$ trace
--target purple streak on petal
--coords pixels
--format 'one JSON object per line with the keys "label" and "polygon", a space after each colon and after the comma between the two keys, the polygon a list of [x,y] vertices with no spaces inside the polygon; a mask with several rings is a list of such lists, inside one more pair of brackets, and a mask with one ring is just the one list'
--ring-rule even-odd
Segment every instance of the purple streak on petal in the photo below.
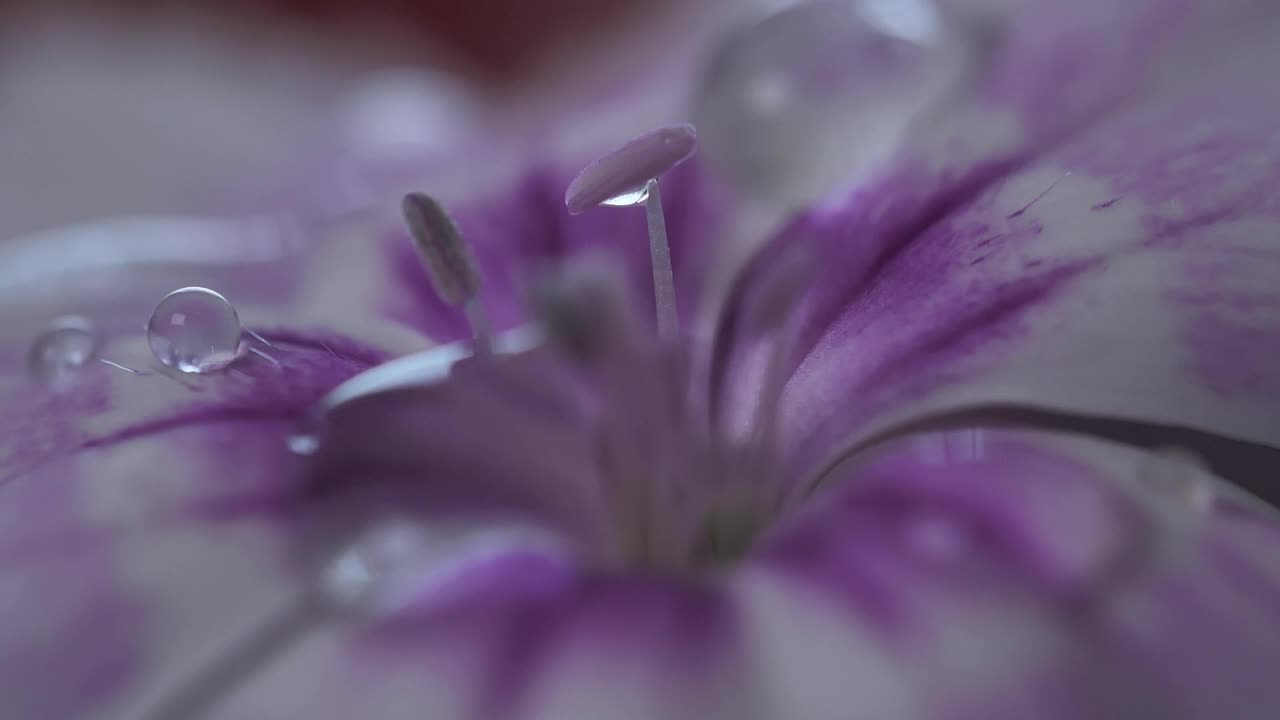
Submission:
{"label": "purple streak on petal", "polygon": [[[125,378],[142,386],[119,386],[114,369],[96,367],[83,374],[73,393],[55,394],[22,382],[11,388],[8,403],[47,418],[42,424],[25,422],[22,415],[11,419],[15,426],[0,447],[0,488],[46,461],[84,450],[118,443],[191,424],[273,420],[297,421],[332,388],[386,355],[380,351],[332,336],[284,332],[263,332],[277,345],[276,356],[282,367],[238,361],[222,372],[201,377],[200,392],[174,395],[174,402],[145,417],[128,418],[129,394],[145,387],[156,391],[173,392],[165,377]],[[85,426],[99,416],[120,411],[122,419],[89,433]]]}
{"label": "purple streak on petal", "polygon": [[569,213],[576,216],[612,198],[642,188],[650,179],[657,179],[692,155],[696,147],[696,131],[692,125],[683,124],[661,128],[643,135],[589,164],[569,184],[563,199]]}
{"label": "purple streak on petal", "polygon": [[[815,345],[845,309],[867,295],[873,295],[886,270],[901,264],[905,256],[915,272],[924,269],[916,248],[922,237],[958,209],[967,206],[1020,164],[1016,159],[977,168],[955,178],[937,178],[910,165],[847,198],[839,207],[812,211],[797,218],[774,242],[788,242],[811,238],[817,246],[823,272],[806,301],[806,324],[800,340],[802,350]],[[951,269],[942,256],[926,262],[933,278]],[[916,283],[923,287],[932,281],[923,277]],[[934,250],[938,257],[951,248]]]}
{"label": "purple streak on petal", "polygon": [[[806,399],[806,426],[817,429],[796,446],[794,436],[788,449],[789,477],[806,463],[831,452],[840,437],[850,432],[849,422],[863,422],[901,402],[947,383],[955,383],[985,367],[966,367],[966,360],[977,355],[998,357],[1035,338],[1028,317],[1068,292],[1081,277],[1104,265],[1097,259],[1058,261],[1012,279],[988,278],[973,272],[971,282],[961,288],[948,281],[956,271],[953,253],[971,239],[963,235],[953,235],[945,224],[935,227],[880,261],[863,288],[840,310],[844,314],[798,368],[792,382],[807,382],[810,373],[834,360],[835,354],[823,342],[839,343],[858,358],[835,371],[844,402],[835,402],[830,392],[825,392],[822,407]],[[828,237],[844,237],[839,226]],[[857,256],[856,247],[843,251]],[[829,375],[824,382],[837,380]]]}

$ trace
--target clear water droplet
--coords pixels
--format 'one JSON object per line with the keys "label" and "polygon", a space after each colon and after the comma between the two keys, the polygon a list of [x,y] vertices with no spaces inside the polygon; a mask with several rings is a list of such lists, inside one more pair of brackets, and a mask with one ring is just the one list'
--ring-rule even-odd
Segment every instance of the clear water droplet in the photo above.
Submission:
{"label": "clear water droplet", "polygon": [[291,452],[299,455],[308,456],[313,454],[319,449],[319,439],[313,435],[303,434],[296,434],[291,436],[287,440],[287,445]]}
{"label": "clear water droplet", "polygon": [[72,315],[58,318],[34,340],[28,355],[28,367],[33,378],[42,383],[54,387],[62,387],[69,383],[81,370],[95,358],[101,344],[101,339],[96,329],[87,318]]}
{"label": "clear water droplet", "polygon": [[711,166],[744,192],[785,205],[801,204],[838,186],[854,184],[878,168],[909,143],[916,124],[943,111],[944,101],[957,96],[981,66],[992,36],[976,18],[944,16],[930,0],[823,0],[795,5],[748,27],[727,35],[703,73],[694,115],[703,153]]}
{"label": "clear water droplet", "polygon": [[644,203],[648,198],[648,186],[646,185],[636,189],[620,194],[605,200],[600,204],[613,207],[622,207],[638,205]]}
{"label": "clear water droplet", "polygon": [[205,373],[225,367],[235,359],[240,346],[241,328],[239,317],[233,306],[219,293],[200,287],[186,287],[169,293],[162,299],[153,312],[147,326],[148,343],[153,354],[162,364],[184,373]]}

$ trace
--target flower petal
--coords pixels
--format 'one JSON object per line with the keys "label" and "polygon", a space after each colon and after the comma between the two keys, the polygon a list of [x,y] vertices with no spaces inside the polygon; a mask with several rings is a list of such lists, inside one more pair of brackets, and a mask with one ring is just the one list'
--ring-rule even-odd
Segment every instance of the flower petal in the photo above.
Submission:
{"label": "flower petal", "polygon": [[[833,272],[814,287],[807,304],[808,354],[792,379],[783,402],[792,460],[803,465],[852,432],[858,441],[923,417],[974,407],[1012,406],[1193,428],[1249,442],[1280,446],[1280,364],[1268,361],[1280,341],[1274,332],[1280,250],[1275,241],[1277,147],[1272,129],[1280,108],[1269,95],[1248,90],[1275,51],[1261,47],[1222,62],[1179,87],[1109,118],[1012,174],[992,176],[938,202],[943,211],[920,213],[897,180],[854,194],[840,210],[811,213],[777,242],[813,238]],[[905,216],[894,203],[906,193]]]}
{"label": "flower petal", "polygon": [[735,614],[724,596],[717,591],[660,580],[583,574],[523,595],[501,590],[490,598],[481,597],[421,625],[397,628],[393,634],[359,627],[330,626],[308,636],[231,698],[218,718],[252,717],[270,720],[303,716],[325,719],[358,716],[385,720],[420,717],[425,713],[442,720],[470,718],[559,718],[575,720],[609,716],[636,720],[693,715],[710,718],[755,717],[735,659]]}
{"label": "flower petal", "polygon": [[[834,717],[852,697],[865,717],[1264,717],[1278,699],[1267,669],[1280,661],[1280,605],[1276,604],[1280,575],[1266,547],[1276,541],[1277,517],[1193,466],[1081,436],[975,430],[911,437],[841,467],[839,484],[763,542],[744,577],[744,625],[753,632],[754,670],[776,699],[776,717]],[[1183,491],[1193,486],[1208,493],[1202,500]]]}
{"label": "flower petal", "polygon": [[22,717],[138,717],[138,707],[182,678],[260,621],[291,593],[292,576],[285,571],[294,523],[279,508],[297,473],[283,443],[293,423],[270,420],[245,425],[203,425],[160,431],[124,444],[90,449],[44,465],[0,486],[4,534],[0,559],[0,595],[5,598],[0,642],[5,648],[0,690],[10,710]]}
{"label": "flower petal", "polygon": [[[274,324],[315,300],[321,285],[314,276],[341,253],[332,242],[261,259],[223,254],[230,245],[207,246],[220,238],[252,250],[252,238],[236,235],[237,224],[206,223],[207,234],[138,237],[89,252],[94,232],[6,244],[3,251],[26,262],[6,266],[22,274],[4,277],[3,330],[0,346],[0,557],[4,666],[0,692],[22,717],[138,717],[140,710],[296,592],[295,516],[286,512],[302,467],[284,442],[309,408],[340,382],[384,359],[388,353],[329,332],[276,331]],[[155,362],[141,333],[149,312],[163,294],[188,283],[224,289],[239,309],[242,322],[266,341],[246,337],[245,342],[264,355],[246,354],[221,371],[182,377]],[[27,374],[28,348],[58,315],[71,311],[91,318],[103,336],[99,357],[135,371],[89,362],[64,387],[48,388]],[[347,307],[327,314],[334,326],[360,326],[391,348],[419,348],[423,341],[379,321],[375,314]],[[321,313],[337,298],[332,294],[314,310]],[[192,223],[179,222],[169,229],[191,229]]]}
{"label": "flower petal", "polygon": [[433,517],[451,513],[528,514],[590,547],[606,541],[593,453],[595,444],[583,408],[577,403],[571,379],[546,350],[492,360],[472,358],[455,365],[449,382],[395,389],[354,398],[331,409],[325,416],[320,446],[309,465],[308,492],[315,497],[344,497],[349,503],[362,497],[385,494],[391,509]]}

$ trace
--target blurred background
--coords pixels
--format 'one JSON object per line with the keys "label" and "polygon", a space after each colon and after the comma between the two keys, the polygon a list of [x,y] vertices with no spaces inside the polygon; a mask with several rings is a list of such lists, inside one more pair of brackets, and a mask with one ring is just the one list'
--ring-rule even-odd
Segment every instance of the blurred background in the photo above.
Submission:
{"label": "blurred background", "polygon": [[0,240],[103,217],[152,213],[240,214],[268,207],[309,205],[336,212],[367,203],[424,175],[446,174],[460,186],[522,154],[509,143],[595,146],[680,114],[671,100],[686,91],[709,33],[783,3],[758,0],[474,0],[446,2],[405,0],[287,0],[222,2],[96,1],[0,2]]}

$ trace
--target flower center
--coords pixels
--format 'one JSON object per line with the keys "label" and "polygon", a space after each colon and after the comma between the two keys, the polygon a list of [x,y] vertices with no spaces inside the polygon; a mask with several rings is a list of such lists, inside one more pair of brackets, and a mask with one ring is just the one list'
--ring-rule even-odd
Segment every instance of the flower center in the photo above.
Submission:
{"label": "flower center", "polygon": [[[783,505],[776,481],[775,414],[787,373],[784,328],[808,267],[784,253],[738,315],[737,338],[763,350],[761,367],[749,384],[756,392],[748,407],[734,407],[731,419],[717,406],[725,394],[714,369],[695,372],[701,346],[681,334],[667,232],[656,178],[694,152],[694,129],[684,124],[649,133],[592,163],[573,180],[565,196],[569,212],[575,214],[597,206],[644,205],[654,286],[657,335],[633,311],[620,269],[591,257],[570,262],[534,282],[530,296],[533,314],[572,380],[567,396],[556,402],[580,406],[581,413],[570,422],[587,455],[579,463],[592,478],[569,492],[588,495],[601,547],[591,549],[605,565],[681,571],[726,563],[742,555]],[[467,361],[469,382],[450,381],[455,390],[465,384],[468,405],[496,402],[484,423],[501,433],[497,417],[523,417],[504,428],[513,437],[500,437],[499,447],[519,446],[531,468],[546,460],[536,456],[552,450],[526,444],[514,435],[531,434],[532,415],[514,407],[546,399],[548,378],[514,369],[522,361],[499,356],[478,298],[483,280],[461,233],[442,206],[428,195],[417,193],[404,197],[403,209],[407,226],[439,296],[465,313],[471,325],[477,356]],[[547,495],[565,492],[563,488],[542,487]]]}

